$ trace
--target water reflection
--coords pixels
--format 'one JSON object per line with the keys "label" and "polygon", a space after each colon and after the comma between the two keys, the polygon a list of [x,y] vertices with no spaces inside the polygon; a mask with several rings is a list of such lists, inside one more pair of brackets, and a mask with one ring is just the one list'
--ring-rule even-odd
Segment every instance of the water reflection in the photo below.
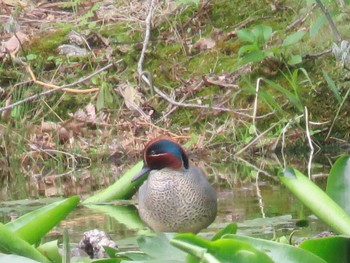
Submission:
{"label": "water reflection", "polygon": [[[199,166],[206,168],[212,182],[216,186],[218,194],[218,216],[212,225],[200,234],[210,236],[231,222],[238,222],[240,234],[272,239],[277,236],[288,235],[296,228],[297,219],[308,219],[310,225],[296,234],[296,238],[303,236],[312,236],[327,229],[327,227],[311,216],[310,212],[303,207],[279,182],[274,175],[277,167],[281,165],[272,160],[262,159],[254,167],[244,162],[228,162],[224,164],[208,166],[201,162]],[[5,181],[6,185],[1,188],[0,221],[6,223],[16,216],[20,216],[45,204],[41,200],[50,203],[53,199],[40,199],[36,201],[22,202],[24,201],[3,202],[7,200],[32,198],[41,198],[45,196],[68,196],[76,193],[84,198],[94,191],[105,187],[113,183],[123,170],[110,164],[81,170],[73,173],[56,176],[52,174],[41,178],[33,177],[13,177],[17,179]],[[70,236],[72,242],[79,242],[85,231],[97,228],[110,234],[113,240],[120,241],[126,247],[135,247],[135,237],[139,234],[147,231],[140,219],[134,206],[80,206],[65,220],[47,236],[47,240],[61,238],[62,228],[68,228]],[[329,166],[315,165],[315,173],[321,174],[328,172]],[[322,176],[317,179],[318,184],[324,187],[326,181]],[[305,173],[305,165],[298,168]],[[257,173],[259,169],[266,171],[266,173]]]}

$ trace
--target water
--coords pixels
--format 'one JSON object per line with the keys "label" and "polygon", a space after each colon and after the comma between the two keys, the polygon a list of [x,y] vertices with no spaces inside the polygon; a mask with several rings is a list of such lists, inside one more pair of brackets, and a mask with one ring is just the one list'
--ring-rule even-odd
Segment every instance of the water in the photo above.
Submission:
{"label": "water", "polygon": [[[282,236],[289,236],[296,227],[298,220],[307,219],[308,226],[300,229],[294,236],[293,240],[312,236],[329,229],[306,209],[280,183],[276,176],[271,172],[272,176],[261,173],[257,174],[256,169],[243,162],[229,162],[205,167],[212,183],[216,187],[218,194],[218,216],[212,225],[200,234],[207,236],[211,236],[230,222],[238,222],[238,233],[251,236],[272,239]],[[82,169],[77,172],[55,176],[52,171],[45,180],[41,180],[35,176],[29,178],[17,177],[4,183],[0,196],[0,221],[5,223],[16,217],[24,214],[56,200],[58,196],[66,196],[77,194],[84,198],[97,189],[107,186],[115,181],[115,175],[122,171],[110,163],[96,168]],[[136,246],[136,237],[141,233],[145,233],[145,229],[140,228],[141,222],[133,205],[119,207],[101,206],[96,209],[80,206],[72,213],[56,228],[48,234],[47,240],[61,238],[62,228],[68,228],[70,237],[72,242],[78,242],[82,238],[83,232],[97,228],[110,234],[112,238],[122,248],[128,249]],[[323,174],[329,172],[329,165],[313,164],[315,174]],[[264,168],[259,163],[259,169],[266,168],[265,171],[273,171],[277,169],[275,162],[267,166],[268,160],[263,160]],[[316,180],[319,185],[324,188],[325,184],[325,177],[320,176]],[[300,169],[305,172],[305,164],[301,164]]]}

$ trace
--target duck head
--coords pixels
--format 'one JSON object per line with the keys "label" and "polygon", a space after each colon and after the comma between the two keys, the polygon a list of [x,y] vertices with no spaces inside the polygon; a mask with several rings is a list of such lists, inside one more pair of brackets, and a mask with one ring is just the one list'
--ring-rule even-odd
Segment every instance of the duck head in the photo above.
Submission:
{"label": "duck head", "polygon": [[164,137],[160,137],[152,140],[146,145],[143,151],[143,159],[144,165],[140,172],[131,180],[134,181],[142,177],[152,170],[159,170],[164,168],[168,168],[176,170],[183,168],[188,169],[189,167],[189,161],[187,156],[184,150],[179,144],[172,140],[168,138]]}

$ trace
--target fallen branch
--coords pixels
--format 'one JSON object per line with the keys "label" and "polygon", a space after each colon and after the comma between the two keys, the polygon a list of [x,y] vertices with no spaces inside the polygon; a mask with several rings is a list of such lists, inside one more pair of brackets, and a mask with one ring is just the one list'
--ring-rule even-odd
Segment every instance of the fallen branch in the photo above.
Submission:
{"label": "fallen branch", "polygon": [[94,72],[87,76],[83,77],[76,81],[72,83],[63,85],[53,89],[37,94],[16,102],[7,106],[0,108],[0,113],[2,112],[13,108],[24,103],[36,100],[41,98],[42,97],[47,96],[57,91],[62,90],[68,87],[71,87],[84,82],[90,79],[96,75],[108,69],[113,66],[117,63],[121,62],[123,60],[119,60],[115,63],[111,63]]}
{"label": "fallen branch", "polygon": [[[54,89],[58,90],[57,89],[61,87],[53,84],[47,83],[40,81],[37,80],[29,64],[26,64],[26,69],[30,75],[32,79],[32,83],[33,82],[38,85],[42,86],[46,88]],[[61,90],[65,92],[76,93],[81,94],[95,92],[99,91],[99,89],[97,88],[81,90],[76,89],[64,88],[63,88],[59,90]]]}
{"label": "fallen branch", "polygon": [[145,33],[145,37],[143,42],[143,46],[140,57],[138,62],[137,71],[139,75],[139,79],[144,81],[150,88],[151,92],[155,92],[157,94],[162,98],[171,104],[177,106],[185,108],[211,109],[212,110],[222,112],[230,112],[245,117],[252,118],[251,115],[239,112],[233,110],[228,108],[212,106],[208,105],[194,104],[178,102],[169,97],[168,95],[153,85],[151,75],[148,71],[143,71],[143,65],[145,54],[149,41],[150,32],[151,28],[151,20],[154,7],[154,0],[151,0],[149,9],[148,14],[145,21],[146,25]]}

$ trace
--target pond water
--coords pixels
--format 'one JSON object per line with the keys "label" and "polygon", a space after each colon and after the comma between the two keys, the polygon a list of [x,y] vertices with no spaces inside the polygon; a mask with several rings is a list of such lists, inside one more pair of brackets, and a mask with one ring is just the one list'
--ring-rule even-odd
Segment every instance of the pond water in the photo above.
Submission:
{"label": "pond water", "polygon": [[[218,216],[212,225],[199,234],[206,236],[211,236],[230,222],[238,222],[238,233],[241,234],[269,239],[284,236],[288,237],[294,229],[299,229],[293,236],[293,242],[301,238],[313,236],[329,229],[306,209],[301,204],[286,188],[281,185],[275,174],[279,165],[277,159],[263,159],[253,164],[241,160],[226,161],[217,165],[213,164],[209,166],[202,163],[198,164],[205,168],[212,183],[216,188],[218,193]],[[40,180],[34,175],[31,180],[20,175],[14,179],[1,181],[0,206],[0,221],[5,223],[19,216],[56,200],[60,196],[67,196],[77,194],[84,198],[96,190],[112,184],[115,180],[116,174],[120,174],[126,167],[119,169],[109,163],[102,166],[83,169],[59,176],[49,176],[44,180]],[[88,207],[80,206],[72,213],[55,229],[48,234],[48,240],[62,237],[63,228],[68,228],[71,241],[78,242],[82,238],[83,232],[97,228],[108,233],[121,249],[136,246],[136,236],[147,232],[137,215],[135,206],[131,204],[122,206],[110,206]],[[324,189],[326,181],[326,175],[330,170],[329,157],[322,156],[314,160],[313,166],[314,181]],[[297,162],[290,158],[292,165],[306,174],[307,172],[306,166],[307,158],[296,158]],[[296,226],[302,222],[307,222],[307,226],[301,228]],[[268,173],[258,173],[257,170],[272,171],[270,176]]]}

